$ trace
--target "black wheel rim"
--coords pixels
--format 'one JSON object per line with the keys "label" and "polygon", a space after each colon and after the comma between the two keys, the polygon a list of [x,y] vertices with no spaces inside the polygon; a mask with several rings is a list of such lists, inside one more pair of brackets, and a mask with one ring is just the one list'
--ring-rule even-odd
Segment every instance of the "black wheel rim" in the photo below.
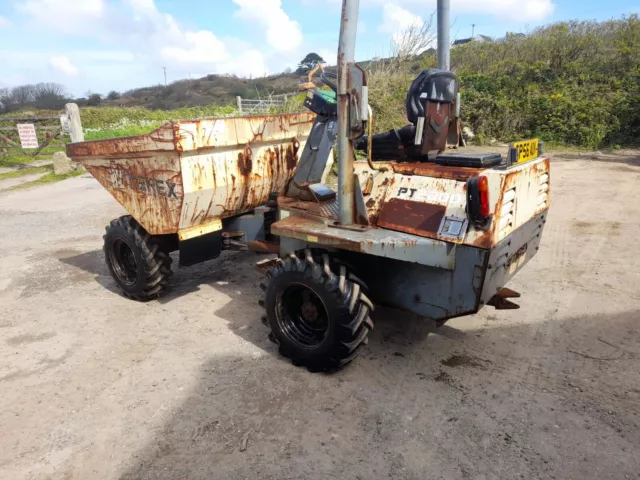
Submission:
{"label": "black wheel rim", "polygon": [[287,286],[278,297],[275,310],[278,324],[281,330],[289,339],[302,347],[308,348],[320,345],[326,337],[329,326],[329,319],[327,310],[321,298],[311,288],[306,285],[295,283]]}
{"label": "black wheel rim", "polygon": [[124,284],[128,286],[134,285],[138,281],[139,271],[138,263],[132,249],[126,241],[121,238],[116,238],[111,244],[109,251],[110,262],[114,272],[118,279]]}

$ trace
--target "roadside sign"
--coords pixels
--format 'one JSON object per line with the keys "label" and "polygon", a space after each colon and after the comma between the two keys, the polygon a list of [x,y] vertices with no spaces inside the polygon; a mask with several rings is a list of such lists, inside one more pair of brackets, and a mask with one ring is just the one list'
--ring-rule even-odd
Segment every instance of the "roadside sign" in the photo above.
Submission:
{"label": "roadside sign", "polygon": [[33,148],[38,148],[39,146],[35,128],[34,124],[16,124],[17,127],[22,148],[24,149]]}

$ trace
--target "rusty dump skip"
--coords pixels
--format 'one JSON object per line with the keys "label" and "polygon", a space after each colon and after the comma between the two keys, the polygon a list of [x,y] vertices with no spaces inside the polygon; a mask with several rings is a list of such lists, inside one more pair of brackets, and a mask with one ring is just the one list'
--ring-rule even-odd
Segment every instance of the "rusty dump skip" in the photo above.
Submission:
{"label": "rusty dump skip", "polygon": [[292,176],[316,116],[311,113],[178,121],[169,122],[149,134],[123,138],[69,144],[66,149],[69,157],[82,164],[150,234],[167,234],[194,227],[216,224],[219,219],[247,212],[265,203],[272,192],[282,192]]}

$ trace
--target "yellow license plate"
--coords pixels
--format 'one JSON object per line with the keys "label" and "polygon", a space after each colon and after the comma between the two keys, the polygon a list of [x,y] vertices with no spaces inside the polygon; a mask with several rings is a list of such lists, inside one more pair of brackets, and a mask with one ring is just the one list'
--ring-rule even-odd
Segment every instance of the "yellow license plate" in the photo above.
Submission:
{"label": "yellow license plate", "polygon": [[534,139],[518,142],[513,142],[512,147],[518,149],[518,158],[517,163],[523,163],[534,159],[539,156],[539,139]]}

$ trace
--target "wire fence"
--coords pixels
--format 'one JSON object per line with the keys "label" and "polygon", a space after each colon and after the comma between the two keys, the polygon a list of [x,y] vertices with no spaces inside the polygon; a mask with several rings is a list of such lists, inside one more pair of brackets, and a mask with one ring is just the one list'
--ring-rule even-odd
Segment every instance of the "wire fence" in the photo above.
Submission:
{"label": "wire fence", "polygon": [[286,94],[270,96],[270,97],[262,99],[248,99],[240,97],[241,96],[236,97],[237,107],[239,113],[244,114],[253,114],[251,113],[267,114],[279,109],[284,108],[290,98],[291,98],[298,93],[294,93],[290,94]]}

